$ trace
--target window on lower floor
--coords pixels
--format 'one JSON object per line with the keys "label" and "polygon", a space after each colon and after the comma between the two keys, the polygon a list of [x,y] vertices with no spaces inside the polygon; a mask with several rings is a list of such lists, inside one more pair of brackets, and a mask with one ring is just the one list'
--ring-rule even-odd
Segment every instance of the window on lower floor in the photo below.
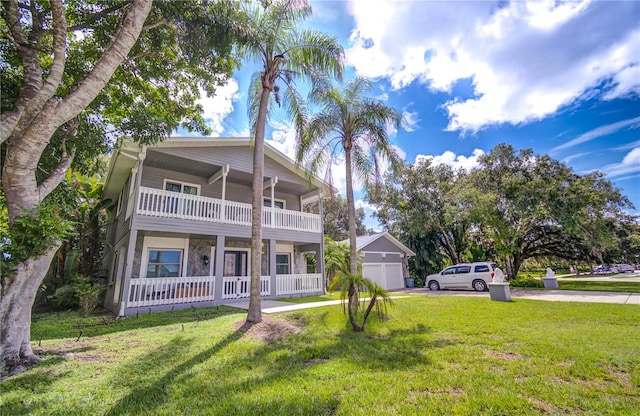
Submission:
{"label": "window on lower floor", "polygon": [[290,274],[290,255],[288,254],[276,254],[276,274]]}
{"label": "window on lower floor", "polygon": [[150,249],[149,252],[146,277],[149,278],[172,277],[179,277],[181,268],[182,250],[160,250]]}
{"label": "window on lower floor", "polygon": [[316,261],[315,257],[311,256],[306,256],[306,272],[309,273],[316,273]]}

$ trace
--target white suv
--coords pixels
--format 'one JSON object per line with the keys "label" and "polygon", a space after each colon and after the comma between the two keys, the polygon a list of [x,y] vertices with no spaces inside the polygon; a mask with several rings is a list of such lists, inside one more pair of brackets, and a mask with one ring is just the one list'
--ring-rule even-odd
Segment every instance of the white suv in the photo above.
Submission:
{"label": "white suv", "polygon": [[494,271],[497,267],[497,263],[487,262],[474,262],[455,265],[446,268],[437,274],[427,276],[427,285],[430,290],[451,289],[474,289],[477,291],[486,291],[488,288],[487,284],[491,283],[494,276]]}

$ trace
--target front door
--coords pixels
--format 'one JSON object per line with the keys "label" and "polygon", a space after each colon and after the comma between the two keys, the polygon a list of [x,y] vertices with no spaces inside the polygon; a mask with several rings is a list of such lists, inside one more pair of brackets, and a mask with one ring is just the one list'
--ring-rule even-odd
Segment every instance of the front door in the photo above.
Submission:
{"label": "front door", "polygon": [[248,276],[248,251],[230,251],[225,250],[224,257],[224,268],[223,272],[224,280],[224,298],[241,298],[248,297],[250,293],[250,279]]}

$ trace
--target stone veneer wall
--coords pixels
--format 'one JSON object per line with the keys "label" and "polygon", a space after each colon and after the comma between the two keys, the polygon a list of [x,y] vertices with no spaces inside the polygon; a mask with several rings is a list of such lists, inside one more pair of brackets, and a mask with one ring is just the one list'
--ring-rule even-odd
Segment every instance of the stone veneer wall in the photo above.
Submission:
{"label": "stone veneer wall", "polygon": [[[189,239],[189,248],[187,268],[187,276],[209,276],[211,266],[215,264],[215,259],[212,255],[212,247],[215,247],[215,240],[211,239]],[[202,258],[206,255],[209,259],[209,264],[205,265]],[[215,269],[213,269],[213,273],[215,273]]]}

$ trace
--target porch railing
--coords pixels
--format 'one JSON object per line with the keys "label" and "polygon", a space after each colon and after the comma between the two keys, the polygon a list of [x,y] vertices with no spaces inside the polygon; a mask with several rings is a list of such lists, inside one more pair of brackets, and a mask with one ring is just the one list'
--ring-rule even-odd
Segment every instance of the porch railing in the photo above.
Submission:
{"label": "porch railing", "polygon": [[[223,277],[223,288],[222,299],[233,299],[246,298],[250,297],[250,284],[251,276],[236,276],[228,277]],[[269,296],[271,292],[270,289],[270,276],[261,276],[261,296]]]}
{"label": "porch railing", "polygon": [[276,295],[300,294],[311,293],[318,293],[323,291],[323,281],[321,274],[291,274],[287,275],[276,275]]}
{"label": "porch railing", "polygon": [[130,289],[127,301],[127,307],[138,307],[207,301],[211,301],[215,299],[214,285],[215,276],[199,276],[197,277],[131,279]]}
{"label": "porch railing", "polygon": [[[236,277],[222,277],[222,293],[216,296],[215,289],[215,276],[198,276],[196,277],[153,278],[137,278],[131,279],[128,295],[126,299],[126,307],[131,308],[184,303],[193,303],[207,301],[248,298],[250,294],[250,276]],[[323,289],[322,274],[288,274],[276,276],[276,296],[298,294],[306,294],[321,293]],[[273,296],[270,276],[261,276],[261,296]]]}
{"label": "porch railing", "polygon": [[[183,194],[154,188],[140,187],[136,212],[139,215],[169,218],[177,218],[218,223],[233,224],[243,226],[251,226],[252,205],[248,204],[195,195]],[[322,232],[322,223],[319,215],[296,211],[286,210],[275,208],[264,207],[262,218],[264,227],[270,228],[310,232]]]}

